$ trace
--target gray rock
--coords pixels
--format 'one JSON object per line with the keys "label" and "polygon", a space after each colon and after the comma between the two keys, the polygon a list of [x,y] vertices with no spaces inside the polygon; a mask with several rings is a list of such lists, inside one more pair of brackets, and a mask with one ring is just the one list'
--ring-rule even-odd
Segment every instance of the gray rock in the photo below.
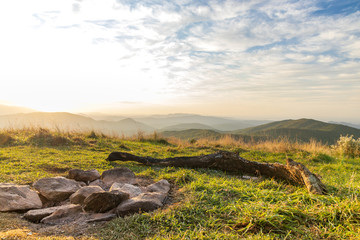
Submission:
{"label": "gray rock", "polygon": [[143,193],[136,197],[127,200],[123,202],[117,207],[115,213],[119,216],[123,216],[139,212],[140,211],[146,212],[155,210],[156,209],[163,206],[162,201],[166,196],[165,194],[161,193]]}
{"label": "gray rock", "polygon": [[82,187],[86,185],[86,184],[82,182],[78,182],[74,180],[69,179],[62,177],[54,177],[52,178],[46,178],[40,179],[36,182],[33,185],[36,190],[43,196],[47,199],[51,201],[58,202],[65,200],[72,194],[78,190]]}
{"label": "gray rock", "polygon": [[79,205],[70,204],[72,205],[67,205],[62,208],[57,210],[50,215],[42,219],[41,222],[42,223],[54,225],[66,224],[67,223],[73,222],[77,220],[82,217],[82,207]]}
{"label": "gray rock", "polygon": [[170,189],[170,184],[167,180],[163,179],[155,183],[148,186],[147,189],[148,192],[155,192],[168,193]]}
{"label": "gray rock", "polygon": [[0,183],[0,212],[8,211],[12,211],[25,210],[41,208],[43,206],[38,194],[35,191],[31,190],[29,186],[25,185],[20,185]]}
{"label": "gray rock", "polygon": [[110,187],[112,184],[116,182],[121,183],[135,184],[136,182],[135,174],[128,168],[124,167],[120,167],[122,168],[116,168],[108,170],[103,172],[101,176],[101,180],[108,186]]}
{"label": "gray rock", "polygon": [[100,179],[100,173],[96,170],[94,169],[90,170],[72,169],[68,171],[68,178],[76,180],[76,181],[89,182],[96,181],[94,180]]}
{"label": "gray rock", "polygon": [[166,193],[158,192],[148,192],[141,195],[142,200],[143,199],[157,199],[159,201],[163,204],[165,201],[165,200],[168,195]]}
{"label": "gray rock", "polygon": [[87,223],[98,222],[103,221],[107,221],[111,220],[116,217],[116,214],[110,213],[95,213],[91,214],[88,214],[87,219],[84,221]]}
{"label": "gray rock", "polygon": [[56,211],[62,209],[68,208],[68,205],[62,205],[64,206],[59,206],[46,208],[40,209],[30,210],[24,214],[24,218],[28,220],[29,221],[36,223],[40,222],[42,219],[52,214]]}
{"label": "gray rock", "polygon": [[89,212],[101,213],[106,212],[117,207],[120,203],[129,198],[129,194],[121,192],[114,193],[108,192],[96,192],[98,193],[94,193],[89,196],[84,200],[83,207],[84,211]]}
{"label": "gray rock", "polygon": [[101,187],[97,186],[86,186],[84,187],[83,187],[78,190],[70,196],[70,202],[73,204],[78,204],[82,205],[85,199],[93,193],[98,192],[104,192],[104,191]]}
{"label": "gray rock", "polygon": [[111,192],[118,191],[124,192],[129,194],[129,197],[132,198],[137,196],[141,194],[142,192],[142,191],[139,187],[129,184],[125,183],[125,184],[114,182],[116,183],[113,183],[109,191]]}
{"label": "gray rock", "polygon": [[109,188],[109,187],[105,185],[105,184],[102,180],[98,179],[94,181],[89,183],[89,186],[98,186],[102,188],[104,190],[108,190]]}

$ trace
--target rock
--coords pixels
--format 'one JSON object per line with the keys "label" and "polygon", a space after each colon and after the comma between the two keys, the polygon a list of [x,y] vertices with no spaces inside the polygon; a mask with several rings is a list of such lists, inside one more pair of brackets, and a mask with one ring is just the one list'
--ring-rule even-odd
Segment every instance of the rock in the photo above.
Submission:
{"label": "rock", "polygon": [[155,183],[148,186],[147,189],[148,192],[155,192],[168,193],[170,189],[170,184],[167,180],[163,179]]}
{"label": "rock", "polygon": [[135,174],[128,168],[124,167],[120,167],[122,168],[116,168],[105,171],[102,174],[101,179],[106,185],[110,187],[114,182],[122,183],[135,184],[136,182]]}
{"label": "rock", "polygon": [[139,187],[129,184],[125,184],[114,182],[116,183],[113,183],[109,191],[112,192],[119,191],[123,192],[128,193],[130,198],[136,197],[137,196],[142,193],[142,191]]}
{"label": "rock", "polygon": [[168,195],[166,193],[156,192],[152,192],[150,193],[148,192],[141,195],[142,200],[143,199],[155,199],[159,200],[162,204],[164,203],[166,198]]}
{"label": "rock", "polygon": [[56,211],[61,209],[68,208],[68,205],[62,205],[64,206],[59,206],[46,208],[33,210],[30,210],[24,214],[24,218],[32,222],[37,223],[41,221],[44,218],[52,214]]}
{"label": "rock", "polygon": [[68,173],[68,178],[76,180],[76,181],[89,182],[96,181],[94,180],[100,179],[100,174],[96,169],[88,170],[75,169],[71,169]]}
{"label": "rock", "polygon": [[95,214],[90,214],[88,215],[86,220],[84,221],[87,223],[97,222],[104,221],[108,221],[116,217],[116,214],[110,213],[93,213]]}
{"label": "rock", "polygon": [[108,211],[117,207],[120,203],[129,198],[129,194],[120,191],[116,193],[106,192],[101,192],[93,193],[84,200],[83,207],[84,211],[89,212],[102,213]]}
{"label": "rock", "polygon": [[57,210],[50,215],[42,219],[41,222],[42,223],[54,225],[58,225],[76,221],[78,219],[82,217],[82,207],[79,205],[70,204],[72,205],[67,205],[62,208]]}
{"label": "rock", "polygon": [[65,200],[72,194],[78,190],[82,187],[86,185],[84,184],[86,183],[80,182],[62,177],[55,177],[51,178],[46,178],[40,179],[36,182],[33,185],[36,190],[47,199],[51,201],[59,202]]}
{"label": "rock", "polygon": [[85,199],[93,193],[98,192],[104,192],[104,191],[101,187],[97,186],[86,186],[84,187],[83,187],[78,190],[70,196],[70,202],[73,204],[78,204],[82,205]]}
{"label": "rock", "polygon": [[102,188],[104,190],[108,190],[109,188],[109,187],[105,185],[105,184],[102,180],[98,179],[94,181],[90,183],[89,182],[89,186],[98,186]]}
{"label": "rock", "polygon": [[146,212],[155,210],[156,209],[163,206],[161,199],[162,199],[163,201],[166,196],[165,194],[161,193],[143,193],[136,197],[127,200],[123,202],[117,207],[115,213],[119,216],[124,216],[130,214],[136,213],[140,211]]}
{"label": "rock", "polygon": [[8,211],[12,211],[25,210],[41,208],[42,207],[42,203],[40,199],[38,194],[34,191],[30,189],[30,186],[24,185],[20,185],[0,183],[0,212]]}

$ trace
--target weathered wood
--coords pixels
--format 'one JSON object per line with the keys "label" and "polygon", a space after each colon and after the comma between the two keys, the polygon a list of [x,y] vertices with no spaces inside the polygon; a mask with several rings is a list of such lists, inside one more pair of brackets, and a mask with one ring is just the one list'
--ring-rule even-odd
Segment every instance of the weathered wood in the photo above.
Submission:
{"label": "weathered wood", "polygon": [[276,163],[263,163],[247,160],[239,156],[235,153],[225,151],[221,151],[216,153],[207,155],[190,157],[178,157],[161,159],[137,156],[123,152],[112,152],[106,160],[111,161],[135,161],[147,165],[173,166],[174,167],[204,168],[216,169],[231,172],[238,172],[249,175],[261,176],[288,181],[293,184],[305,185],[309,192],[317,194],[326,194],[327,192],[326,187],[316,175],[312,173],[302,164],[287,158],[287,165]]}

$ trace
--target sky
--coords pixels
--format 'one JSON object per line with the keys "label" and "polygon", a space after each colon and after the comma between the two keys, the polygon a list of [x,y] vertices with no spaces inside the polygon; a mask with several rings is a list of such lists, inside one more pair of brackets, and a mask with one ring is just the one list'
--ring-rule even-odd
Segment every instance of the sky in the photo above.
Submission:
{"label": "sky", "polygon": [[360,122],[360,0],[233,0],[229,1],[149,0],[13,0],[0,2],[0,104],[23,106],[42,111],[99,112],[117,114],[137,114],[190,113],[219,116],[230,116],[248,119],[284,119],[305,117],[326,120],[343,120]]}

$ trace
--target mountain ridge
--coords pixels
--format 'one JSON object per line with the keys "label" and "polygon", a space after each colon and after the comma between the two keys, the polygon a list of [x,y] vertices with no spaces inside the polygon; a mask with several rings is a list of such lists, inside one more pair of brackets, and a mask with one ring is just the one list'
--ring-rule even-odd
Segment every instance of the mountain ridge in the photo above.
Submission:
{"label": "mountain ridge", "polygon": [[360,129],[353,128],[345,125],[328,123],[312,119],[301,118],[303,119],[292,120],[291,119],[269,123],[250,128],[239,130],[231,133],[238,134],[245,134],[255,136],[265,136],[272,139],[281,137],[286,138],[293,141],[309,141],[312,139],[326,143],[332,144],[336,142],[338,138],[342,135],[352,135],[356,138],[360,138]]}

